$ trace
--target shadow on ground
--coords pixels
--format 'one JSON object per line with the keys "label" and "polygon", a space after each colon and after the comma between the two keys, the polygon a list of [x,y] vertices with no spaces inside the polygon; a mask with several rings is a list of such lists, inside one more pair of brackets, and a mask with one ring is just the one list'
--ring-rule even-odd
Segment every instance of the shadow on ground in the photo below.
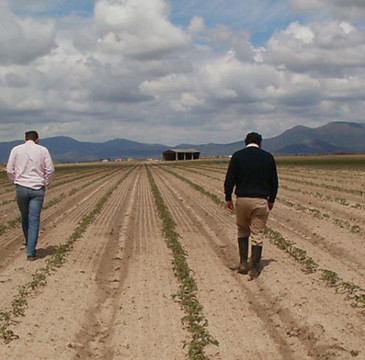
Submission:
{"label": "shadow on ground", "polygon": [[53,253],[57,247],[52,245],[45,248],[41,248],[37,249],[37,257],[40,258],[44,258],[49,256],[53,254]]}

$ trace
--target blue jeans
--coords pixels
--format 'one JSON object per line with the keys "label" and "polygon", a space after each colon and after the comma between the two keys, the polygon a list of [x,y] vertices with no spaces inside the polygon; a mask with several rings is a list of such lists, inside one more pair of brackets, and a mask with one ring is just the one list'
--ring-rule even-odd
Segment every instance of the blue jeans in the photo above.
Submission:
{"label": "blue jeans", "polygon": [[16,196],[17,202],[21,215],[22,223],[22,227],[25,238],[27,249],[27,255],[35,256],[36,252],[36,248],[38,237],[39,231],[41,210],[43,205],[44,198],[45,192],[45,188],[43,188],[36,190],[22,186],[16,184]]}

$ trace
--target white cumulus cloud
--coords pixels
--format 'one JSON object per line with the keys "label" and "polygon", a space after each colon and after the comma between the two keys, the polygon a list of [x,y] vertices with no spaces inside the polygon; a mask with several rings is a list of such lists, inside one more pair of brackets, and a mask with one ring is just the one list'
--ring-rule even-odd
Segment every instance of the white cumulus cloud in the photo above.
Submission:
{"label": "white cumulus cloud", "polygon": [[154,58],[159,58],[173,54],[178,51],[182,51],[188,47],[190,43],[190,39],[189,35],[171,23],[168,19],[169,6],[162,0],[150,0],[147,2],[140,0],[121,0],[117,1],[105,0],[101,0],[96,3],[92,23],[88,24],[88,28],[83,29],[76,34],[76,45],[83,49],[93,48],[96,51],[124,56],[134,57],[141,60],[145,59],[150,60]]}
{"label": "white cumulus cloud", "polygon": [[320,13],[334,16],[340,19],[365,19],[365,2],[362,0],[290,0],[290,4],[296,11],[315,12],[320,12]]}
{"label": "white cumulus cloud", "polygon": [[[98,0],[88,16],[67,12],[63,15],[58,12],[62,2],[13,0],[11,7],[5,0],[0,0],[0,133],[3,141],[20,137],[29,128],[38,129],[42,137],[65,135],[81,140],[100,141],[121,137],[139,141],[166,144],[220,142],[237,141],[248,130],[260,131],[266,137],[277,135],[292,126],[300,124],[313,126],[336,120],[363,122],[365,87],[365,32],[357,17],[351,18],[350,12],[344,9],[345,17],[335,17],[345,2],[321,0],[291,1],[293,7],[307,16],[282,23],[283,2],[264,0],[252,7],[241,1],[235,0],[228,6],[218,2],[204,4],[193,1],[176,5],[176,1],[160,0]],[[258,46],[253,43],[249,18],[251,14],[263,28],[268,21],[268,27],[277,29],[267,36],[268,41]],[[184,22],[172,21],[180,15],[172,12],[174,6],[191,14]],[[228,18],[232,13],[246,25],[231,26]],[[319,16],[318,5],[321,1],[330,16]],[[356,9],[361,13],[362,3],[349,0],[350,7]],[[215,18],[209,18],[210,5]]]}
{"label": "white cumulus cloud", "polygon": [[9,11],[4,5],[0,5],[0,64],[7,65],[14,64],[26,64],[38,58],[50,53],[52,49],[56,47],[55,39],[56,29],[55,21],[51,19],[35,19],[28,17],[19,17]]}
{"label": "white cumulus cloud", "polygon": [[363,54],[365,53],[365,33],[357,30],[350,24],[345,22],[331,21],[320,23],[316,22],[309,25],[301,25],[297,22],[290,24],[288,28],[274,34],[268,42],[268,45],[262,54],[264,61],[289,70],[301,72],[317,73],[319,76],[331,74],[336,75],[343,75],[356,69],[365,67]]}

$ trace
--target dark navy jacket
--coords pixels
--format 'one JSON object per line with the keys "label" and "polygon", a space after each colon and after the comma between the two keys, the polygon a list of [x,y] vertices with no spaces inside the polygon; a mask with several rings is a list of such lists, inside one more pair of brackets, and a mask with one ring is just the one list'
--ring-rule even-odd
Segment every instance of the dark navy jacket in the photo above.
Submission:
{"label": "dark navy jacket", "polygon": [[270,202],[275,202],[278,189],[278,180],[276,164],[274,158],[270,153],[265,151],[260,148],[250,146],[234,153],[230,161],[224,184],[225,196],[226,201],[231,201],[233,190],[235,186],[235,195],[239,197],[262,198],[266,199]]}

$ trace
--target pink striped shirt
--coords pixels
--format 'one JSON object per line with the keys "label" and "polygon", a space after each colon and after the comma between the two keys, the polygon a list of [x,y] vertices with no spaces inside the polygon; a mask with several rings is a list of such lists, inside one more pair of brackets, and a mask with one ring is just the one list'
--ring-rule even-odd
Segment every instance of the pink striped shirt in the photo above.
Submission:
{"label": "pink striped shirt", "polygon": [[16,184],[33,189],[39,189],[50,184],[52,180],[54,172],[54,166],[51,157],[47,148],[37,144],[30,139],[23,144],[14,147],[11,151],[7,165],[7,172],[8,178]]}

